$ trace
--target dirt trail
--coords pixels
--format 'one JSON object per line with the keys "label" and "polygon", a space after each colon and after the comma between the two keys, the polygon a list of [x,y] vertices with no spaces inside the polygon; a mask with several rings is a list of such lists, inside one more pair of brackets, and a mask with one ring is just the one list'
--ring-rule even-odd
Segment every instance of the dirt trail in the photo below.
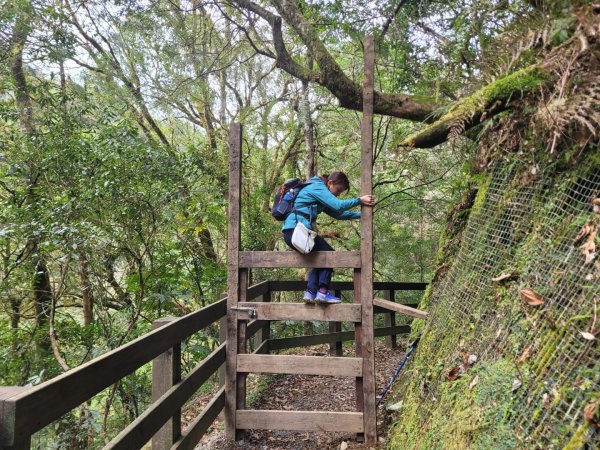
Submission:
{"label": "dirt trail", "polygon": [[[248,389],[250,393],[260,385],[267,386],[249,404],[248,408],[259,409],[355,411],[355,392],[354,379],[319,376],[291,375],[271,375],[259,381],[257,376],[249,377]],[[376,446],[357,443],[353,433],[340,433],[277,431],[249,431],[242,442],[228,442],[224,435],[222,421],[218,419],[196,448],[204,450],[277,450],[281,449],[292,450],[335,449],[345,448],[349,450],[370,449],[384,450],[388,428],[392,419],[380,404],[377,418],[378,424],[379,442]],[[399,348],[395,349],[386,348],[380,339],[376,343],[376,394],[380,394],[391,378],[405,355],[406,343],[402,341]],[[328,346],[322,345],[308,348],[297,349],[289,354],[301,355],[324,356],[328,355]],[[192,419],[194,410],[200,410],[210,397],[198,400],[184,412],[184,418]],[[353,356],[353,348],[350,346],[344,346],[344,356]]]}

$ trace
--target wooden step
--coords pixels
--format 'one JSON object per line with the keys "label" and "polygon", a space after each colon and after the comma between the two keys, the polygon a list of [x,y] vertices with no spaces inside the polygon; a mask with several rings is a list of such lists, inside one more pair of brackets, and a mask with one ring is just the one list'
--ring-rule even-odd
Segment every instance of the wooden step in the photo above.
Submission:
{"label": "wooden step", "polygon": [[361,322],[361,305],[348,303],[334,304],[325,305],[321,304],[287,303],[239,302],[234,307],[239,320],[248,320],[252,319],[261,320],[287,320],[310,321],[345,322]]}
{"label": "wooden step", "polygon": [[355,251],[313,252],[307,255],[303,255],[295,251],[263,251],[239,252],[239,268],[312,268],[316,267],[337,268],[360,268],[360,252]]}
{"label": "wooden step", "polygon": [[364,432],[363,415],[361,412],[340,412],[318,411],[298,411],[276,410],[236,410],[236,428],[248,430],[253,429],[276,430],[349,432],[360,433]]}
{"label": "wooden step", "polygon": [[298,356],[280,355],[240,354],[237,357],[237,372],[262,373],[293,374],[358,377],[362,377],[362,359],[354,357]]}

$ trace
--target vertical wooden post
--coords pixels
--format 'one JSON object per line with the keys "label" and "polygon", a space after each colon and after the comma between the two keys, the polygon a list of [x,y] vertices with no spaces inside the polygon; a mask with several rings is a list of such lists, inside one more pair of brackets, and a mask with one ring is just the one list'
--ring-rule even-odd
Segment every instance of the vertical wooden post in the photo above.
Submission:
{"label": "vertical wooden post", "polygon": [[[385,314],[384,315],[384,326],[387,327],[395,326],[395,312],[390,312]],[[387,345],[391,348],[397,348],[397,335],[390,335],[385,338],[386,345]],[[385,291],[384,298],[393,302],[395,301],[395,290],[388,290],[390,291]]]}
{"label": "vertical wooden post", "polygon": [[[152,400],[155,401],[174,385],[181,381],[181,345],[178,344],[152,360]],[[178,410],[174,416],[152,437],[152,450],[163,450],[170,449],[173,444],[181,435],[181,410]],[[175,320],[175,318],[170,317],[159,319],[153,322],[153,329],[159,328]]]}
{"label": "vertical wooden post", "polygon": [[[369,206],[361,206],[361,268],[360,295],[362,307],[362,332],[363,338],[361,355],[363,359],[364,428],[365,432],[365,443],[370,444],[375,444],[377,440],[375,390],[374,345],[373,300],[373,209]],[[373,35],[365,36],[364,53],[363,111],[361,130],[361,195],[372,194],[373,152],[373,114],[374,92],[374,40]]]}
{"label": "vertical wooden post", "polygon": [[[343,356],[342,341],[337,341],[329,344],[330,350],[331,355],[339,356]],[[341,326],[341,322],[329,322],[329,332],[341,332],[342,328]],[[341,290],[336,290],[334,295],[341,299]]]}
{"label": "vertical wooden post", "polygon": [[228,258],[227,264],[228,270],[227,324],[226,365],[226,382],[225,386],[226,400],[225,404],[226,434],[228,439],[236,439],[236,423],[235,419],[237,402],[237,362],[238,340],[238,326],[237,315],[231,308],[236,306],[239,300],[239,251],[241,236],[240,232],[241,216],[240,210],[241,206],[240,200],[241,180],[241,149],[242,127],[240,123],[232,123],[230,127],[229,146],[229,198],[228,221],[228,248],[227,252]]}
{"label": "vertical wooden post", "polygon": [[[266,321],[266,324],[257,332],[255,336],[254,345],[255,349],[260,348],[262,344],[270,339],[270,321]],[[267,292],[262,295],[262,302],[271,302],[272,297],[270,287]],[[267,347],[263,353],[270,353]]]}
{"label": "vertical wooden post", "polygon": [[16,431],[17,413],[14,402],[10,402],[11,398],[20,394],[30,388],[18,386],[2,386],[0,389],[0,448],[7,450],[29,450],[31,447],[31,435],[25,430],[17,435]]}
{"label": "vertical wooden post", "polygon": [[[363,377],[357,377],[355,382],[356,392],[356,410],[359,412],[364,412]],[[363,341],[362,322],[357,322],[355,325],[355,352],[357,357],[362,357],[363,353]],[[361,303],[361,269],[354,269],[353,279],[354,283],[354,303]],[[361,432],[357,436],[358,440],[362,440],[364,436]]]}
{"label": "vertical wooden post", "polygon": [[[246,387],[247,373],[239,373],[238,371],[236,383],[237,387],[236,402],[236,410],[246,409]],[[236,320],[238,324],[238,354],[247,353],[247,344],[246,333],[248,320]],[[248,269],[244,268],[245,269],[239,269],[239,302],[247,302],[248,274]],[[235,438],[237,440],[243,439],[244,435],[244,430],[238,430],[236,425]],[[237,316],[237,312],[232,315]]]}

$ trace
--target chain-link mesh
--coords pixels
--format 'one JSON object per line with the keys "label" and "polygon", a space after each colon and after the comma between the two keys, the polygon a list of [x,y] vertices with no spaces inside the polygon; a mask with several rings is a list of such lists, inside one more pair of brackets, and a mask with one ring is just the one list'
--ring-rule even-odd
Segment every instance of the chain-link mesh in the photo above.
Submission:
{"label": "chain-link mesh", "polygon": [[[600,437],[598,425],[598,405],[600,394],[600,370],[597,332],[599,328],[598,311],[600,300],[600,262],[592,255],[600,220],[600,214],[594,212],[592,202],[600,196],[600,164],[594,152],[588,152],[587,161],[565,170],[552,169],[533,175],[525,163],[499,165],[481,184],[462,235],[460,248],[427,299],[429,313],[415,360],[398,384],[395,402],[402,397],[403,403],[393,448],[564,448],[598,448]],[[527,296],[528,288],[535,293]]]}

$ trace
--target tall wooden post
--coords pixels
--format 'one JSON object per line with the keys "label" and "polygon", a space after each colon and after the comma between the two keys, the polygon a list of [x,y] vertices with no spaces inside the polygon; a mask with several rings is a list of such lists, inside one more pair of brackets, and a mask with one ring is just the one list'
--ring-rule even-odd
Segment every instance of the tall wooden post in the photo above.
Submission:
{"label": "tall wooden post", "polygon": [[[364,421],[365,443],[372,444],[377,442],[375,388],[374,347],[373,300],[373,209],[369,206],[361,206],[361,261],[360,284],[360,299],[362,306],[362,343],[361,356],[363,360],[363,394],[364,408],[363,413]],[[372,194],[373,150],[373,114],[374,92],[374,37],[370,35],[365,37],[364,50],[363,114],[361,129],[361,195]]]}
{"label": "tall wooden post", "polygon": [[[155,401],[176,384],[181,381],[181,345],[177,344],[172,348],[152,360],[152,400]],[[181,435],[181,412],[180,410],[152,437],[152,450],[165,450],[170,448],[178,440]],[[177,319],[170,317],[159,319],[153,322],[153,329],[157,329]]]}
{"label": "tall wooden post", "polygon": [[231,308],[236,306],[239,300],[240,277],[239,262],[241,211],[240,195],[241,185],[241,148],[242,126],[238,123],[232,123],[230,127],[229,148],[229,192],[227,268],[228,266],[227,326],[226,363],[226,381],[225,385],[226,401],[225,405],[226,435],[228,439],[236,439],[236,427],[235,412],[238,401],[237,397],[238,391],[237,363],[238,343],[238,324],[237,315]]}

